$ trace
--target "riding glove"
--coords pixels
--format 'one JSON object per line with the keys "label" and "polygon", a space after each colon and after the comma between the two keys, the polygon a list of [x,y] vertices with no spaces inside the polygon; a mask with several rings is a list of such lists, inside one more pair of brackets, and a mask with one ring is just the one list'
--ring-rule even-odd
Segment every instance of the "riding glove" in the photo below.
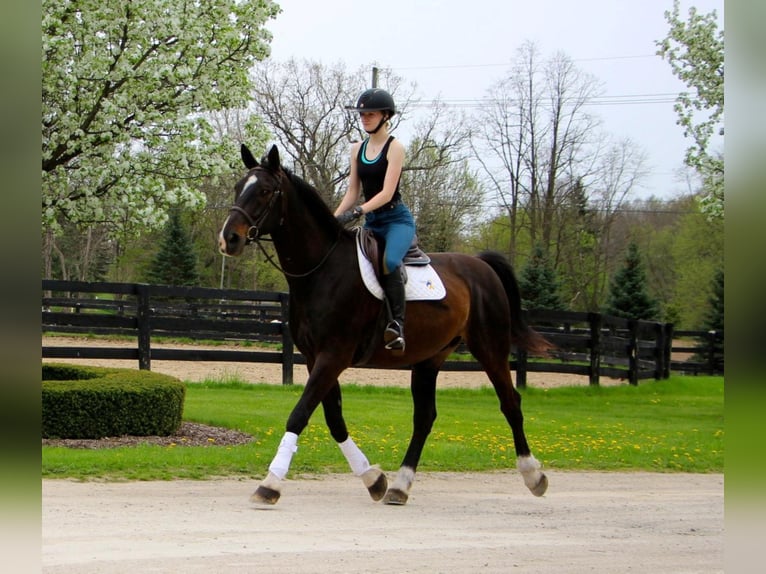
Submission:
{"label": "riding glove", "polygon": [[348,210],[335,217],[340,224],[344,225],[362,216],[363,212],[361,206],[357,206],[352,210]]}

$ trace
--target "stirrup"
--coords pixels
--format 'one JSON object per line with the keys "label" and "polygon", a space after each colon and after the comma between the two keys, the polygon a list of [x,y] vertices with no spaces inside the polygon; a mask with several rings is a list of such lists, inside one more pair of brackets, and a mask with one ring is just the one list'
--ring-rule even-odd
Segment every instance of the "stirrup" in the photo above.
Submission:
{"label": "stirrup", "polygon": [[389,350],[404,350],[405,346],[405,342],[402,331],[402,328],[398,321],[395,320],[388,323],[384,332],[384,338],[385,348]]}

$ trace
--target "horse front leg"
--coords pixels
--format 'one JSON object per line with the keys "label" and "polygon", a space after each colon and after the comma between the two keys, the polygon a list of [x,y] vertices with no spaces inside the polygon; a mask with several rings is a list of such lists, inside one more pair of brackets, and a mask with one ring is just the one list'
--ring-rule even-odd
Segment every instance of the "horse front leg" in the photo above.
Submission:
{"label": "horse front leg", "polygon": [[331,435],[336,442],[347,461],[354,475],[360,477],[373,500],[378,501],[384,496],[387,488],[387,480],[385,475],[377,465],[372,466],[365,455],[349,435],[342,412],[342,402],[340,385],[336,381],[335,385],[329,390],[322,403],[326,423]]}
{"label": "horse front leg", "polygon": [[383,503],[393,505],[404,505],[408,500],[409,492],[414,481],[416,471],[426,440],[430,433],[437,416],[435,394],[438,370],[429,365],[419,364],[413,367],[411,377],[411,392],[413,400],[413,430],[407,451],[394,481],[384,496]]}
{"label": "horse front leg", "polygon": [[302,395],[289,416],[286,425],[286,430],[280,442],[276,454],[268,468],[268,474],[250,497],[251,502],[274,505],[281,497],[282,483],[288,472],[293,457],[297,450],[298,437],[308,424],[311,416],[331,388],[338,385],[337,378],[340,370],[329,365],[322,366],[318,364],[313,367],[309,366],[310,373]]}

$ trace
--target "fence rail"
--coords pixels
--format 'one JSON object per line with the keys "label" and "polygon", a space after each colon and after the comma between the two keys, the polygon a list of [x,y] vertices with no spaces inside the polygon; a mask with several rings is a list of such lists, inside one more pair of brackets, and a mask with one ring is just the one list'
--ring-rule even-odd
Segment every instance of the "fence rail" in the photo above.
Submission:
{"label": "fence rail", "polygon": [[[124,335],[137,337],[136,348],[77,346],[42,346],[42,358],[113,359],[136,360],[140,369],[151,369],[151,360],[250,362],[282,364],[282,384],[293,384],[293,365],[305,363],[305,357],[295,349],[288,326],[289,306],[287,293],[121,283],[65,281],[44,279],[42,283],[42,332],[77,334]],[[525,387],[528,372],[566,373],[588,377],[590,385],[598,385],[601,376],[628,380],[632,385],[643,379],[664,379],[673,371],[714,374],[723,374],[722,332],[674,331],[671,324],[630,320],[594,313],[529,310],[526,319],[557,348],[547,360],[534,359],[515,349],[508,366],[516,371],[517,386]],[[161,337],[253,343],[278,342],[278,350],[173,349],[152,347],[152,339]],[[481,371],[481,366],[473,360],[449,360],[442,366],[444,371]],[[691,344],[697,339],[698,345],[674,347],[674,337],[683,337]],[[686,353],[686,360],[672,360],[677,353]]]}

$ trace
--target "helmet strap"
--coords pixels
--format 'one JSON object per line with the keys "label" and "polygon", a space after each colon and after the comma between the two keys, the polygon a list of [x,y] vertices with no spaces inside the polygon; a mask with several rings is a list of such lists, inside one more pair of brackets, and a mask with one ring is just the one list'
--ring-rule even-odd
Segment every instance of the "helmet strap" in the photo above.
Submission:
{"label": "helmet strap", "polygon": [[382,127],[389,119],[390,118],[386,115],[385,114],[377,126],[374,130],[364,130],[369,134],[374,134],[378,132]]}

